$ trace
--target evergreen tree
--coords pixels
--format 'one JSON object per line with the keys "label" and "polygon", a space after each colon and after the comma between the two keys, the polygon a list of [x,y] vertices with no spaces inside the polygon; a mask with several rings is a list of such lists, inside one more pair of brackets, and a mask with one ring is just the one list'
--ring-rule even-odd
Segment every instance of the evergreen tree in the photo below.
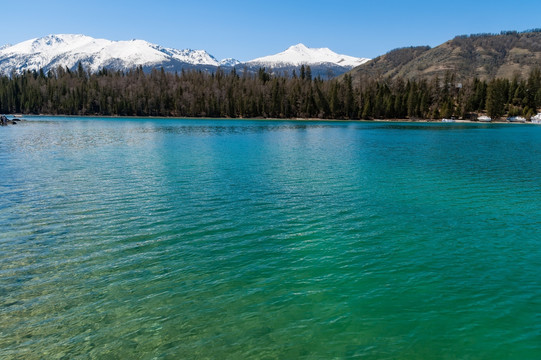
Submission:
{"label": "evergreen tree", "polygon": [[504,114],[505,106],[507,97],[506,94],[507,92],[506,81],[501,79],[496,79],[491,81],[488,85],[487,89],[486,106],[488,115],[494,119],[501,118]]}
{"label": "evergreen tree", "polygon": [[311,81],[312,81],[312,74],[310,66],[306,66],[305,70],[305,74],[306,80]]}

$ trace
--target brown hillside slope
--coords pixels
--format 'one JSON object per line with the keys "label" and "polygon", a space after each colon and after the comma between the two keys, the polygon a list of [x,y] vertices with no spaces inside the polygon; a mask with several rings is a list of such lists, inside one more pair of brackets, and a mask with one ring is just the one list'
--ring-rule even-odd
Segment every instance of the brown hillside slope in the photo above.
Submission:
{"label": "brown hillside slope", "polygon": [[466,36],[459,36],[434,48],[424,47],[417,47],[398,49],[392,51],[354,69],[349,72],[355,82],[371,79],[394,78],[401,77],[405,79],[431,79],[438,75],[442,79],[447,72],[454,74],[457,81],[461,81],[475,77],[486,80],[496,77],[512,79],[515,75],[526,77],[533,68],[541,67],[541,32],[536,31],[523,33],[509,32],[498,35],[489,35],[485,34]]}

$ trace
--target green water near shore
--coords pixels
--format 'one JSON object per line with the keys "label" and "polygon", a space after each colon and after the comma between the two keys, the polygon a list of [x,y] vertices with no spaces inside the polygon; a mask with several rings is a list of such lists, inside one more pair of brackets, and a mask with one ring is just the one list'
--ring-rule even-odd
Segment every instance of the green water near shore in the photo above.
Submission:
{"label": "green water near shore", "polygon": [[107,359],[248,358],[485,359],[541,359],[541,126],[494,124],[445,124],[148,119],[92,119],[37,117],[17,125],[0,129],[0,350],[1,359]]}

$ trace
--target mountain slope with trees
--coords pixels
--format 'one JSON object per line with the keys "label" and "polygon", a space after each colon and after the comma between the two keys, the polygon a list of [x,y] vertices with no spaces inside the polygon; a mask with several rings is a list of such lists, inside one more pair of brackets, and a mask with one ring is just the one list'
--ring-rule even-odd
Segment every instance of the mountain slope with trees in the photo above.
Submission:
{"label": "mountain slope with trees", "polygon": [[482,80],[490,80],[496,78],[512,79],[516,77],[527,77],[532,70],[541,64],[541,28],[525,32],[507,31],[498,35],[490,34],[479,34],[458,36],[434,48],[426,47],[399,48],[355,68],[349,73],[353,78],[355,83],[364,82],[371,79],[400,78],[417,80],[424,79],[429,80],[437,76],[442,79],[447,73],[451,73],[457,82],[461,82],[476,77]]}

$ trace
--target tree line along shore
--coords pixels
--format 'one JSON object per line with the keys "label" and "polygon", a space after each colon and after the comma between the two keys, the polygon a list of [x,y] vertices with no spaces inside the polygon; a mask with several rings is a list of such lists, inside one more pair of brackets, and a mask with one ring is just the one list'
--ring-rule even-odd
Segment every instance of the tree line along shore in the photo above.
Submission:
{"label": "tree line along shore", "polygon": [[476,120],[479,115],[485,114],[496,120],[508,116],[522,116],[528,119],[541,107],[541,69],[533,69],[525,79],[518,76],[512,79],[499,78],[487,81],[475,78],[461,83],[456,82],[453,74],[449,72],[443,78],[435,77],[430,80],[383,79],[366,81],[354,86],[351,76],[347,74],[337,79],[326,80],[312,77],[310,67],[304,67],[288,76],[276,76],[263,68],[256,72],[239,71],[208,73],[200,71],[184,71],[180,73],[169,73],[160,68],[145,73],[141,67],[128,71],[112,71],[104,69],[96,73],[89,73],[80,64],[75,71],[60,67],[53,71],[26,71],[21,74],[0,76],[0,113],[69,115],[84,116],[127,116],[249,118],[300,118],[366,120],[391,119],[437,119],[453,117],[466,120]]}

